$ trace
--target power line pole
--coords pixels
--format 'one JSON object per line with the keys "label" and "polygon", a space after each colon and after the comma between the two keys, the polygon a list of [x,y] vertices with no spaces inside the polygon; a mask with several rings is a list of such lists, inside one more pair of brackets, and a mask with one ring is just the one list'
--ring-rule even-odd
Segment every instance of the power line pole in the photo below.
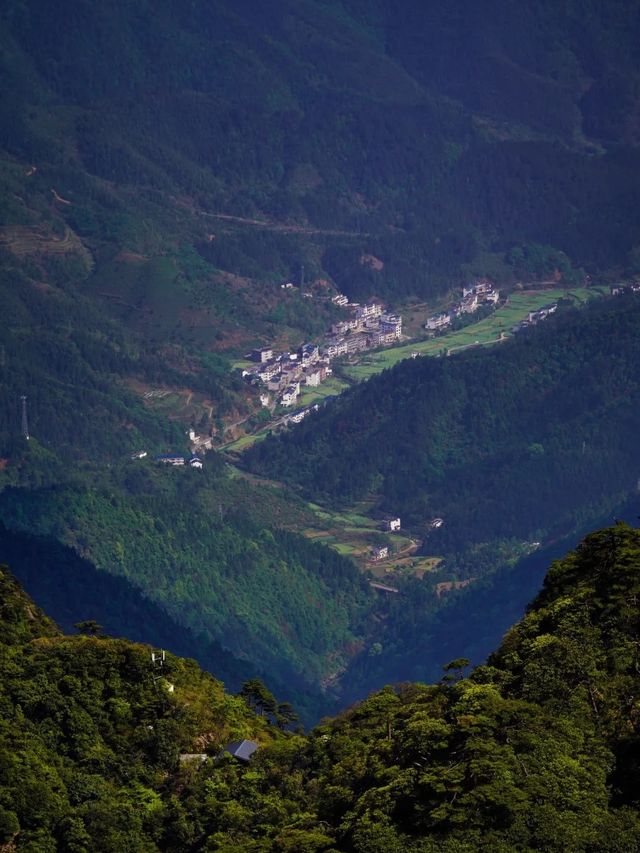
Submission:
{"label": "power line pole", "polygon": [[30,438],[28,429],[27,408],[27,398],[24,394],[20,398],[22,402],[22,433],[23,437],[27,440]]}

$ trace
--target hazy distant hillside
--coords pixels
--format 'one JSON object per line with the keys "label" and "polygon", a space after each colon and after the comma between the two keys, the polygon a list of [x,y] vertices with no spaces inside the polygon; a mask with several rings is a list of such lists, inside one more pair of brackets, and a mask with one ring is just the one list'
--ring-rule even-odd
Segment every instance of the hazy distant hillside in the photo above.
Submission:
{"label": "hazy distant hillside", "polygon": [[[85,471],[62,483],[7,489],[0,493],[0,515],[9,532],[0,536],[0,561],[12,559],[29,590],[46,601],[69,626],[69,611],[78,619],[95,618],[109,630],[140,639],[168,644],[174,623],[179,648],[212,667],[227,649],[231,657],[222,664],[220,673],[237,684],[233,659],[241,659],[240,671],[263,672],[273,686],[286,683],[289,697],[309,693],[317,704],[306,713],[314,721],[331,699],[321,708],[317,706],[321,681],[342,667],[360,645],[375,598],[353,563],[331,550],[278,528],[277,514],[288,508],[266,490],[254,489],[207,464],[205,470],[159,468],[155,463],[145,460],[124,463],[107,472]],[[58,559],[45,558],[29,535],[43,536]],[[23,534],[23,548],[16,546],[16,531]],[[83,581],[72,581],[84,564]],[[128,597],[127,606],[118,609],[117,600]],[[95,589],[102,590],[106,600],[101,603]]]}
{"label": "hazy distant hillside", "polygon": [[[462,2],[454,9],[434,3],[372,3],[268,2],[125,3],[95,8],[70,0],[63,15],[51,3],[5,3],[3,67],[11,96],[4,101],[5,224],[66,221],[94,251],[99,268],[118,247],[158,255],[177,243],[199,243],[211,267],[248,275],[266,283],[279,276],[297,274],[304,259],[310,275],[330,273],[345,291],[365,296],[373,287],[384,294],[431,293],[459,280],[462,265],[492,264],[508,275],[502,256],[516,243],[547,243],[567,252],[578,266],[621,266],[640,241],[634,207],[638,194],[638,16],[633,3],[514,4]],[[299,238],[195,215],[194,209],[351,233]],[[381,256],[386,265],[378,275],[357,262],[364,249]],[[66,202],[52,202],[51,186]],[[478,261],[479,252],[489,252],[494,258]]]}

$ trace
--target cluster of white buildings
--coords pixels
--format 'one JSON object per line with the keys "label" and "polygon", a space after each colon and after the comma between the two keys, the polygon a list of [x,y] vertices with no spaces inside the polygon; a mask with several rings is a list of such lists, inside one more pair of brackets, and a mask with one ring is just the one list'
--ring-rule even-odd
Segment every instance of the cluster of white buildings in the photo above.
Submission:
{"label": "cluster of white buildings", "polygon": [[277,403],[284,407],[294,406],[304,386],[316,387],[328,377],[332,372],[328,357],[322,356],[317,345],[309,343],[302,346],[298,351],[275,354],[271,348],[256,350],[252,353],[253,360],[258,362],[255,366],[242,370],[242,376],[250,380],[260,381],[270,394],[261,394],[261,403],[266,406],[270,405],[271,394]]}
{"label": "cluster of white buildings", "polygon": [[[320,346],[310,343],[305,344],[298,351],[275,354],[272,348],[267,347],[253,351],[250,356],[256,364],[242,371],[242,376],[250,381],[260,381],[272,395],[276,403],[287,408],[295,406],[303,386],[316,387],[332,374],[331,361],[335,358],[364,350],[394,343],[400,339],[402,334],[402,318],[398,315],[384,312],[383,306],[375,301],[361,305],[349,305],[353,310],[353,316],[334,324],[326,341]],[[332,301],[339,306],[347,307],[347,297],[339,293]],[[263,394],[260,398],[264,405],[269,405],[271,400]]]}
{"label": "cluster of white buildings", "polygon": [[355,314],[351,318],[338,322],[331,327],[331,332],[322,349],[324,354],[330,359],[351,354],[368,349],[373,349],[381,346],[392,345],[402,337],[402,318],[398,315],[384,312],[383,305],[373,302],[354,306]]}
{"label": "cluster of white buildings", "polygon": [[631,283],[610,285],[610,292],[612,296],[627,295],[631,293],[640,293],[640,282],[635,282]]}
{"label": "cluster of white buildings", "polygon": [[197,469],[201,469],[203,465],[202,459],[196,456],[193,456],[188,459],[180,455],[168,454],[155,456],[155,461],[161,464],[173,467],[178,467],[187,465],[192,468]]}
{"label": "cluster of white buildings", "polygon": [[456,303],[447,311],[429,317],[425,326],[427,330],[434,333],[440,331],[450,326],[454,319],[464,314],[472,314],[484,305],[491,304],[496,305],[500,297],[500,292],[494,289],[493,283],[486,279],[480,279],[474,283],[464,286],[462,290],[462,299]]}

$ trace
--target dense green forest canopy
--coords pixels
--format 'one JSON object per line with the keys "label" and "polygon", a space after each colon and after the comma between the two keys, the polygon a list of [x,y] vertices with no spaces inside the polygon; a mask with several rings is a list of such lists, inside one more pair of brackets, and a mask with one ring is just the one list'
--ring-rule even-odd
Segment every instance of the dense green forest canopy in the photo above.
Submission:
{"label": "dense green forest canopy", "polygon": [[[554,563],[537,598],[488,661],[464,678],[467,660],[451,660],[440,683],[389,686],[302,737],[277,730],[190,662],[169,655],[161,676],[151,668],[150,648],[102,637],[64,637],[22,592],[4,567],[0,576],[3,630],[0,647],[3,693],[0,702],[0,843],[11,843],[14,850],[65,850],[119,853],[123,850],[176,852],[245,850],[254,853],[406,853],[543,850],[553,853],[625,853],[640,845],[638,789],[638,595],[640,591],[640,535],[637,529],[621,524],[590,535],[574,552]],[[262,745],[248,767],[228,758],[215,758],[225,741],[249,736]],[[250,703],[265,691],[255,680],[241,691]],[[179,761],[179,753],[204,753],[206,761]]]}

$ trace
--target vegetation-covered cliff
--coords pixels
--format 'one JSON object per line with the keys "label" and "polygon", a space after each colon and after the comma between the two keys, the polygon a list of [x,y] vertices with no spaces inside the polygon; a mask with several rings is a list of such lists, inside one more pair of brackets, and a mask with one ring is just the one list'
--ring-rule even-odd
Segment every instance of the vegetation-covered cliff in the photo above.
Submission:
{"label": "vegetation-covered cliff", "polygon": [[[169,656],[163,677],[154,682],[148,647],[97,637],[65,637],[26,599],[4,568],[1,575],[3,628],[0,658],[3,690],[0,708],[0,841],[20,850],[131,851],[247,851],[336,853],[545,850],[554,853],[634,850],[640,843],[638,789],[638,596],[640,592],[640,536],[637,530],[621,524],[590,535],[574,552],[553,564],[540,594],[488,662],[463,678],[466,660],[452,661],[439,685],[401,684],[382,690],[303,737],[277,732],[189,662]],[[216,752],[227,738],[253,737],[263,745],[247,767],[228,759],[186,763],[178,761],[178,752]]]}

